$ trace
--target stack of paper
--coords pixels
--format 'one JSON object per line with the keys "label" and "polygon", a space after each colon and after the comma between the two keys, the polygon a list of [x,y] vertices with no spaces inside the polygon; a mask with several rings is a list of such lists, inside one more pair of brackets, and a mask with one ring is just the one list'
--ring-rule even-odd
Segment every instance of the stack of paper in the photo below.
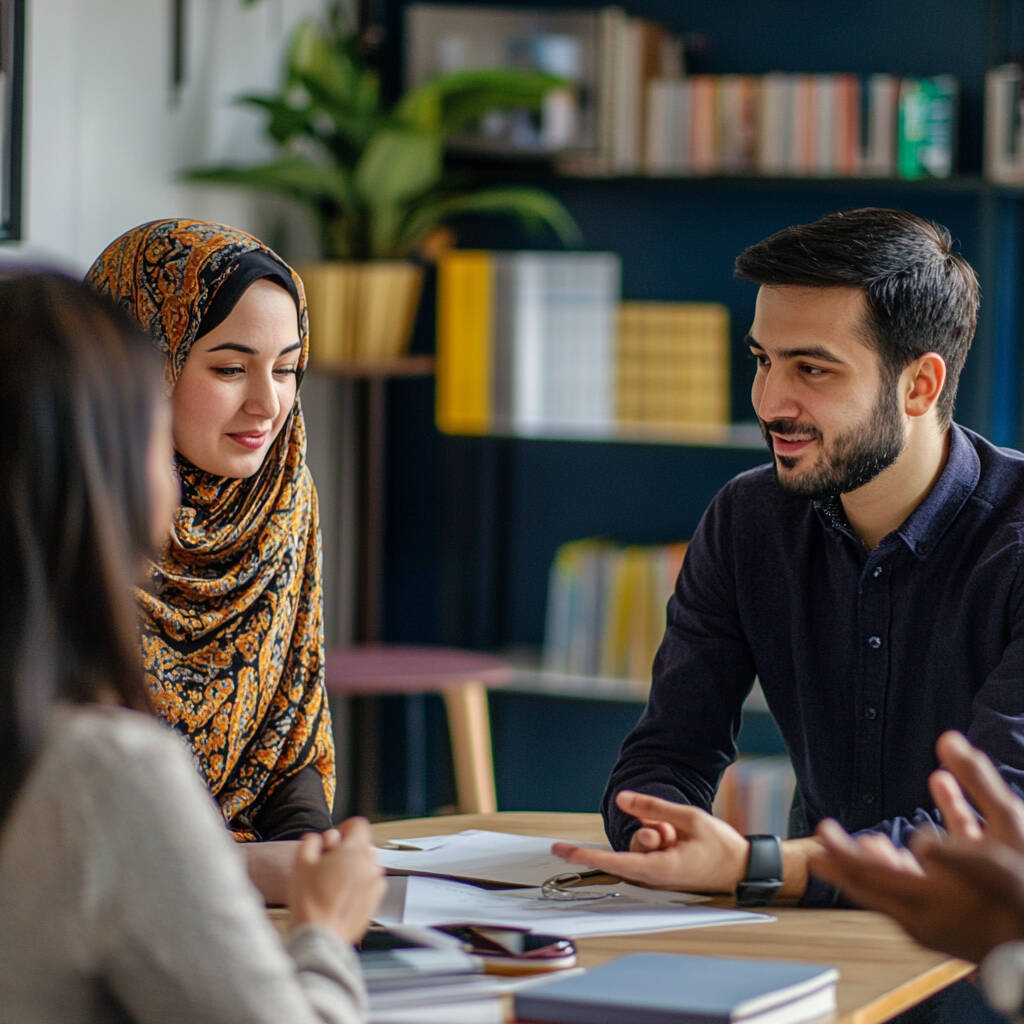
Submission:
{"label": "stack of paper", "polygon": [[[698,906],[703,897],[685,893],[648,889],[623,883],[586,887],[587,895],[596,898],[564,901],[543,898],[539,887],[545,879],[572,868],[549,851],[556,839],[469,829],[461,833],[401,840],[401,849],[378,849],[379,862],[394,876],[388,879],[388,892],[375,917],[383,925],[430,925],[470,923],[529,928],[569,937],[666,930],[772,920],[771,915]],[[460,879],[521,888],[486,889],[454,879]]]}
{"label": "stack of paper", "polygon": [[[567,870],[566,862],[551,853],[551,846],[558,839],[504,833],[487,830],[470,829],[454,834],[409,838],[394,841],[389,848],[377,848],[378,862],[391,873],[422,874],[508,885],[539,886],[549,876]],[[600,844],[581,844],[595,847]]]}
{"label": "stack of paper", "polygon": [[424,1024],[457,1024],[462,1021],[484,1024],[502,1021],[500,997],[518,986],[522,979],[486,974],[481,959],[455,948],[412,948],[360,950],[360,963],[369,996],[371,1024],[401,1024],[406,1020]]}
{"label": "stack of paper", "polygon": [[389,877],[387,893],[374,918],[383,925],[432,925],[474,923],[508,927],[524,927],[570,938],[669,930],[774,920],[770,915],[696,905],[688,894],[642,888],[624,883],[587,887],[588,899],[566,900],[543,898],[539,888],[485,889],[475,885],[434,877]]}

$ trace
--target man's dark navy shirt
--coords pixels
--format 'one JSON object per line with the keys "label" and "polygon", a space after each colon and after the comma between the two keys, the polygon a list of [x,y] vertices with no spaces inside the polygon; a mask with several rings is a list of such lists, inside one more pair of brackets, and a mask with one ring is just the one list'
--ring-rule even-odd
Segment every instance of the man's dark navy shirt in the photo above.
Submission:
{"label": "man's dark navy shirt", "polygon": [[[946,465],[931,491],[900,528],[868,553],[848,525],[839,502],[821,504],[783,492],[770,465],[734,477],[714,498],[691,541],[668,608],[667,629],[654,663],[651,695],[641,719],[625,740],[602,801],[607,832],[614,848],[625,849],[638,822],[614,806],[614,793],[629,788],[709,809],[720,775],[735,756],[741,708],[756,675],[788,749],[810,828],[832,816],[850,831],[881,830],[902,846],[916,826],[940,820],[927,791],[928,774],[937,766],[934,743],[945,729],[959,729],[992,758],[1007,781],[1024,793],[1024,454],[995,447],[976,434],[953,425]],[[828,902],[832,892],[813,879],[804,902]]]}

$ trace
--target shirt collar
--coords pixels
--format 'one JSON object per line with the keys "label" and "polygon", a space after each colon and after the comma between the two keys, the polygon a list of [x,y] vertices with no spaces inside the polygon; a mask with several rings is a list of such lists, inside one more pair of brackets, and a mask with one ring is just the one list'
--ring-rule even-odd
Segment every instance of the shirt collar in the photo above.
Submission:
{"label": "shirt collar", "polygon": [[949,452],[945,467],[932,489],[896,532],[908,547],[923,559],[937,545],[943,534],[953,521],[979,482],[981,466],[979,455],[960,427],[952,423],[950,430]]}
{"label": "shirt collar", "polygon": [[[980,478],[980,459],[976,450],[959,426],[952,424],[950,428],[949,454],[942,472],[931,490],[895,533],[915,555],[923,559],[937,544],[977,485]],[[851,532],[840,500],[836,497],[823,502],[813,502],[819,513],[831,527]]]}

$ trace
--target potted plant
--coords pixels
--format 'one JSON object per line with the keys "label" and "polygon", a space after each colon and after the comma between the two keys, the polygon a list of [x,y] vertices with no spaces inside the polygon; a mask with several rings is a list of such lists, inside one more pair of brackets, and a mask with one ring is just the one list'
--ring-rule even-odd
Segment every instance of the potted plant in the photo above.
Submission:
{"label": "potted plant", "polygon": [[246,95],[238,101],[265,113],[267,132],[280,151],[274,159],[254,166],[225,165],[188,170],[187,178],[269,190],[297,199],[314,219],[324,262],[299,268],[308,291],[314,356],[322,362],[394,359],[407,345],[422,285],[423,267],[408,258],[422,251],[451,218],[468,214],[510,214],[529,226],[549,226],[565,244],[577,241],[580,233],[566,209],[546,191],[524,186],[472,187],[444,167],[445,142],[492,110],[539,107],[546,93],[566,83],[547,73],[512,69],[472,70],[437,76],[388,103],[383,99],[379,74],[362,53],[359,37],[345,23],[340,3],[334,3],[321,21],[307,20],[298,25],[286,51],[282,86],[275,96]]}

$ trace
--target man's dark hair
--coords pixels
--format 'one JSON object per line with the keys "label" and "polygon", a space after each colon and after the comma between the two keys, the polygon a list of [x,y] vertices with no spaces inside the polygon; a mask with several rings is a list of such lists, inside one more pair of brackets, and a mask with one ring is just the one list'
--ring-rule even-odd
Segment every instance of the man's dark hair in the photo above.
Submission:
{"label": "man's dark hair", "polygon": [[908,363],[927,352],[936,351],[946,362],[947,378],[936,407],[943,426],[951,422],[959,377],[975,331],[980,289],[972,266],[953,250],[949,230],[900,209],[864,208],[827,215],[813,223],[788,227],[747,248],[735,261],[735,277],[762,285],[789,285],[813,287],[855,286],[865,291],[868,313],[866,340],[879,353],[885,378],[895,380]]}

